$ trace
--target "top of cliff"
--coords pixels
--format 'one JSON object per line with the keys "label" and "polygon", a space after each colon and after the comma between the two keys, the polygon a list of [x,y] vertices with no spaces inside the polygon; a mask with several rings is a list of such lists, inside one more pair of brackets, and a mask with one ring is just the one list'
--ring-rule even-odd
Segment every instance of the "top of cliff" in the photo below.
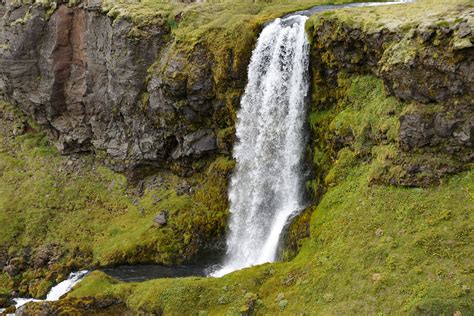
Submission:
{"label": "top of cliff", "polygon": [[311,18],[311,23],[315,26],[321,23],[328,17],[335,18],[347,24],[361,26],[365,32],[372,33],[379,31],[383,28],[387,28],[391,31],[407,31],[411,30],[415,27],[420,27],[425,29],[438,26],[444,27],[448,27],[463,21],[466,21],[472,30],[474,27],[474,2],[466,0],[419,0],[412,3],[405,3],[398,5],[366,7],[337,10],[315,15]]}

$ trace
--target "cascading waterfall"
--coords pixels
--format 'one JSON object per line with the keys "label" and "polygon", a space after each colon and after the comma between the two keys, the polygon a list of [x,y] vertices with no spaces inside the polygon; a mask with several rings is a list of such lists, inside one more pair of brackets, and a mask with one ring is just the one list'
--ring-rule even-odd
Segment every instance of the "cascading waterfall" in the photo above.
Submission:
{"label": "cascading waterfall", "polygon": [[[60,299],[60,297],[67,293],[78,283],[82,280],[84,276],[90,271],[84,270],[76,272],[70,273],[67,279],[61,282],[52,288],[48,293],[45,301],[56,301]],[[14,298],[16,308],[19,308],[24,305],[30,302],[40,302],[43,300],[39,300],[30,298]],[[0,308],[0,314],[2,311]]]}
{"label": "cascading waterfall", "polygon": [[280,234],[289,217],[302,209],[302,178],[301,174],[304,145],[305,100],[308,93],[309,44],[305,30],[306,16],[296,15],[283,19],[277,19],[264,28],[259,38],[249,66],[248,84],[241,102],[241,108],[238,114],[237,131],[238,142],[234,149],[234,156],[237,162],[237,166],[232,178],[229,195],[231,215],[226,257],[223,267],[211,275],[220,276],[242,268],[275,260]]}
{"label": "cascading waterfall", "polygon": [[304,140],[305,101],[308,91],[309,46],[305,30],[305,23],[309,15],[327,10],[356,7],[390,5],[413,2],[415,0],[397,0],[390,2],[373,2],[318,6],[275,21],[265,27],[259,38],[250,63],[248,73],[248,84],[241,102],[241,108],[238,114],[237,131],[238,141],[233,151],[237,166],[232,178],[229,194],[231,215],[226,257],[223,266],[210,276],[219,277],[239,269],[275,260],[280,235],[290,217],[302,209],[302,179],[301,175]]}

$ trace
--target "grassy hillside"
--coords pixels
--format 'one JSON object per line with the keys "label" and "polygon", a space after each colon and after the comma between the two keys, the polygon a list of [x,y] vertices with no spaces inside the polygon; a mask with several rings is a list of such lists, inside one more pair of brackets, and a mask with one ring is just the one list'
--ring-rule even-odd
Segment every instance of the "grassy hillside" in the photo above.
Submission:
{"label": "grassy hillside", "polygon": [[439,314],[451,315],[457,310],[469,316],[472,300],[471,286],[473,281],[470,255],[474,249],[469,241],[472,236],[473,173],[469,172],[453,177],[440,187],[427,189],[410,189],[376,186],[370,187],[367,182],[369,167],[361,165],[352,169],[346,179],[329,191],[315,211],[311,225],[312,235],[297,258],[291,262],[266,265],[237,272],[220,279],[201,279],[159,280],[136,284],[113,284],[105,276],[95,272],[79,285],[70,296],[115,295],[124,299],[131,308],[151,312],[162,310],[167,314],[188,314],[200,310],[217,315],[255,308],[258,314],[274,314],[281,311],[289,315],[300,313],[331,315],[352,314]]}
{"label": "grassy hillside", "polygon": [[[156,280],[139,283],[121,283],[95,270],[67,296],[77,305],[92,298],[122,300],[133,312],[172,315],[278,314],[289,315],[390,315],[394,314],[435,315],[472,315],[474,272],[472,259],[473,247],[474,174],[471,165],[465,164],[462,172],[423,182],[431,175],[419,173],[421,187],[390,185],[405,176],[402,162],[431,163],[435,166],[446,166],[450,161],[437,152],[400,153],[400,117],[418,105],[388,96],[382,80],[365,70],[358,73],[339,72],[330,93],[314,82],[312,104],[308,118],[312,139],[308,148],[316,172],[307,186],[322,195],[318,204],[313,205],[310,226],[311,235],[303,241],[299,254],[292,261],[267,264],[235,272],[222,278],[189,278]],[[18,271],[12,276],[0,271],[0,297],[6,297],[13,288],[40,298],[53,283],[64,278],[70,270],[90,266],[144,262],[179,263],[193,257],[224,235],[227,215],[226,181],[235,163],[223,156],[196,163],[194,176],[184,179],[168,171],[160,171],[137,186],[130,185],[125,177],[103,166],[107,157],[89,156],[61,157],[42,133],[9,106],[2,102],[0,111],[0,260],[8,253]],[[214,55],[213,79],[223,91],[233,88],[227,69],[244,71],[254,43],[264,22],[286,13],[316,5],[315,1],[225,1],[190,5],[144,0],[139,2],[123,1],[104,1],[103,10],[113,18],[131,19],[138,27],[129,36],[146,36],[146,28],[156,23],[170,27],[173,44],[171,52],[191,52],[196,46],[203,45]],[[413,26],[452,24],[460,11],[472,12],[469,0],[420,0],[414,5],[346,10],[319,15],[308,22],[308,30],[316,30],[322,19],[338,19],[367,33],[378,32],[381,27],[407,35]],[[155,215],[166,213],[168,222],[164,226],[154,223]],[[440,105],[422,104],[432,112],[439,110]],[[55,304],[61,307],[72,303],[66,299]]]}
{"label": "grassy hillside", "polygon": [[[473,230],[472,211],[474,207],[474,174],[472,170],[443,179],[439,186],[412,188],[373,184],[372,179],[379,169],[381,161],[389,156],[395,137],[387,144],[368,145],[374,159],[364,158],[357,147],[342,149],[325,180],[329,188],[319,204],[315,206],[311,224],[311,237],[306,240],[298,256],[292,262],[268,264],[236,272],[219,279],[190,278],[173,280],[158,280],[135,284],[123,284],[115,282],[96,271],[78,286],[68,297],[109,296],[121,298],[134,310],[175,315],[198,313],[216,315],[254,311],[258,314],[316,314],[320,315],[365,314],[441,314],[450,315],[457,311],[467,315],[472,311],[472,298],[473,269],[471,257],[474,248],[471,242]],[[369,126],[380,133],[396,134],[397,126],[396,113],[400,113],[405,105],[385,95],[382,84],[378,79],[368,76],[349,77],[346,103],[341,111],[330,118],[329,127],[342,130],[348,124],[355,130],[364,130]],[[356,134],[355,144],[362,143],[364,134]],[[351,112],[356,105],[357,111]]]}
{"label": "grassy hillside", "polygon": [[[101,159],[90,155],[71,157],[60,156],[47,140],[46,135],[33,129],[22,116],[5,103],[1,103],[0,112],[1,123],[0,144],[0,234],[0,251],[8,253],[18,272],[10,279],[5,272],[0,272],[0,293],[8,293],[13,288],[20,288],[21,293],[41,297],[56,280],[62,280],[71,270],[89,266],[122,263],[154,262],[168,264],[174,264],[193,259],[206,243],[217,242],[222,239],[226,227],[227,209],[226,187],[228,174],[234,163],[222,157],[201,166],[194,176],[184,179],[165,171],[158,173],[140,184],[141,190],[129,185],[124,175],[118,174],[103,166]],[[167,223],[162,227],[154,222],[154,216],[166,213]],[[14,133],[25,133],[19,136]]]}

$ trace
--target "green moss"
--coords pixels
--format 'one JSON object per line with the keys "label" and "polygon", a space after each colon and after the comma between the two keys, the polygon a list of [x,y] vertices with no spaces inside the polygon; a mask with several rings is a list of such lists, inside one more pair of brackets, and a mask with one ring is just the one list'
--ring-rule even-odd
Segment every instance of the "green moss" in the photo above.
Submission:
{"label": "green moss", "polygon": [[472,269],[469,256],[473,249],[467,237],[473,231],[471,211],[474,204],[472,199],[474,172],[469,172],[453,177],[438,187],[422,189],[369,185],[369,175],[372,164],[359,163],[350,170],[345,178],[325,194],[320,204],[315,208],[311,223],[311,236],[297,257],[291,262],[260,266],[236,272],[219,279],[192,278],[150,281],[137,284],[111,284],[95,288],[91,283],[97,282],[96,277],[84,281],[72,292],[70,296],[101,295],[105,292],[124,299],[132,309],[150,312],[162,311],[171,314],[182,314],[205,311],[212,315],[235,312],[247,304],[247,298],[258,296],[254,310],[260,314],[273,314],[281,311],[281,300],[287,300],[284,309],[286,315],[310,311],[316,314],[372,313],[389,314],[397,313],[414,314],[422,312],[434,314],[448,314],[457,311],[469,313],[471,296],[469,291]]}
{"label": "green moss", "polygon": [[393,97],[387,97],[384,88],[383,83],[378,79],[372,76],[362,76],[351,79],[346,93],[346,97],[340,101],[338,106],[341,110],[338,114],[332,121],[329,127],[335,134],[344,137],[354,137],[353,145],[356,152],[364,152],[371,143],[378,142],[392,142],[396,140],[398,136],[399,121],[398,117],[402,107],[401,103]]}
{"label": "green moss", "polygon": [[396,5],[374,7],[352,8],[314,15],[308,22],[307,28],[310,30],[317,30],[319,26],[329,19],[337,19],[338,21],[351,26],[360,28],[366,33],[370,34],[378,32],[382,30],[409,32],[415,26],[421,25],[426,26],[433,24],[444,27],[453,23],[459,23],[460,12],[471,3],[467,0],[419,0],[412,3],[407,3]]}
{"label": "green moss", "polygon": [[83,282],[82,280],[77,287],[75,287],[75,296],[86,297],[93,296],[97,293],[101,293],[104,295],[110,294],[111,287],[119,282],[106,274],[100,271],[92,271]]}
{"label": "green moss", "polygon": [[[335,103],[331,106],[324,101],[313,105],[309,120],[313,135],[320,135],[311,150],[316,171],[311,183],[318,191],[325,186],[321,200],[296,221],[290,233],[294,247],[301,249],[296,257],[290,262],[267,264],[238,271],[221,278],[190,278],[150,281],[137,284],[111,283],[95,288],[88,284],[97,281],[86,279],[83,284],[88,290],[81,290],[81,285],[69,295],[73,297],[87,295],[109,295],[121,298],[132,310],[150,313],[181,314],[199,313],[213,315],[244,313],[292,315],[307,312],[324,315],[355,314],[452,314],[457,311],[469,314],[472,296],[470,290],[473,269],[469,255],[474,250],[468,237],[473,232],[472,217],[474,182],[473,170],[442,179],[439,185],[420,188],[407,188],[388,185],[387,175],[402,177],[406,162],[430,159],[444,160],[441,156],[432,157],[424,153],[400,155],[398,144],[399,116],[414,108],[386,95],[381,81],[373,76],[350,76],[340,73],[336,87],[327,94]],[[230,170],[234,162],[218,159],[208,171]],[[294,254],[289,246],[283,256],[289,258]],[[212,197],[203,195],[202,202]],[[324,176],[325,185],[319,185]],[[310,238],[305,231],[309,226]],[[441,110],[433,106],[432,111]]]}
{"label": "green moss", "polygon": [[338,182],[342,180],[346,177],[348,173],[356,162],[356,156],[354,152],[349,149],[343,148],[339,153],[337,158],[332,167],[329,171],[325,178],[325,185],[334,185]]}
{"label": "green moss", "polygon": [[[12,117],[12,121],[3,121],[0,133],[0,231],[0,244],[6,248],[12,257],[21,256],[22,249],[31,248],[33,255],[39,249],[56,245],[55,255],[59,258],[56,264],[46,269],[28,270],[10,282],[4,283],[8,288],[21,285],[25,294],[42,297],[49,286],[67,276],[70,270],[92,265],[108,265],[122,263],[138,263],[153,262],[167,264],[174,264],[192,260],[206,244],[216,242],[224,237],[227,215],[227,186],[228,176],[235,163],[223,156],[202,164],[192,177],[183,179],[167,171],[163,171],[145,180],[145,189],[142,195],[137,195],[124,176],[102,166],[94,157],[86,155],[71,159],[60,155],[49,143],[45,134],[33,131],[14,137],[13,130],[28,131],[24,117],[10,111],[10,107],[4,104],[1,109],[3,117]],[[153,219],[160,212],[167,213],[167,224],[161,228],[155,225]],[[183,183],[194,191],[178,192]]]}

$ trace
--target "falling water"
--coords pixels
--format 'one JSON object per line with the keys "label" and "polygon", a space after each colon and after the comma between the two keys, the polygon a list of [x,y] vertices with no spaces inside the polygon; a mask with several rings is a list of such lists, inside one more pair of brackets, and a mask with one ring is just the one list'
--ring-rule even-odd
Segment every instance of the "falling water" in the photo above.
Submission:
{"label": "falling water", "polygon": [[[82,280],[82,278],[89,272],[86,270],[81,270],[83,271],[74,272],[69,275],[67,279],[61,282],[52,288],[47,295],[45,301],[56,301],[60,299],[60,297],[67,293],[78,283]],[[40,302],[43,300],[39,300],[30,298],[14,298],[16,308],[19,308],[24,305],[30,302]]]}
{"label": "falling water", "polygon": [[323,5],[276,20],[264,28],[259,38],[250,63],[248,73],[248,84],[241,102],[241,108],[238,114],[237,131],[238,141],[234,149],[234,156],[237,166],[232,178],[229,195],[231,216],[230,223],[230,231],[227,241],[227,252],[223,266],[210,275],[218,277],[239,269],[275,260],[280,235],[289,218],[302,209],[302,179],[301,175],[304,140],[305,101],[308,91],[309,46],[305,30],[306,17],[315,13],[328,10],[355,7],[389,5],[413,2],[415,0],[397,0],[392,2],[355,3],[343,5]]}
{"label": "falling water", "polygon": [[241,108],[238,114],[237,133],[238,142],[234,149],[234,156],[237,162],[237,166],[232,178],[229,195],[231,216],[230,231],[227,242],[227,254],[223,267],[211,275],[220,276],[238,269],[275,260],[280,233],[289,217],[302,208],[302,188],[301,169],[304,145],[305,100],[308,92],[308,82],[309,46],[305,30],[306,16],[296,15],[283,19],[278,19],[265,27],[260,36],[249,66],[248,84],[241,102]]}

